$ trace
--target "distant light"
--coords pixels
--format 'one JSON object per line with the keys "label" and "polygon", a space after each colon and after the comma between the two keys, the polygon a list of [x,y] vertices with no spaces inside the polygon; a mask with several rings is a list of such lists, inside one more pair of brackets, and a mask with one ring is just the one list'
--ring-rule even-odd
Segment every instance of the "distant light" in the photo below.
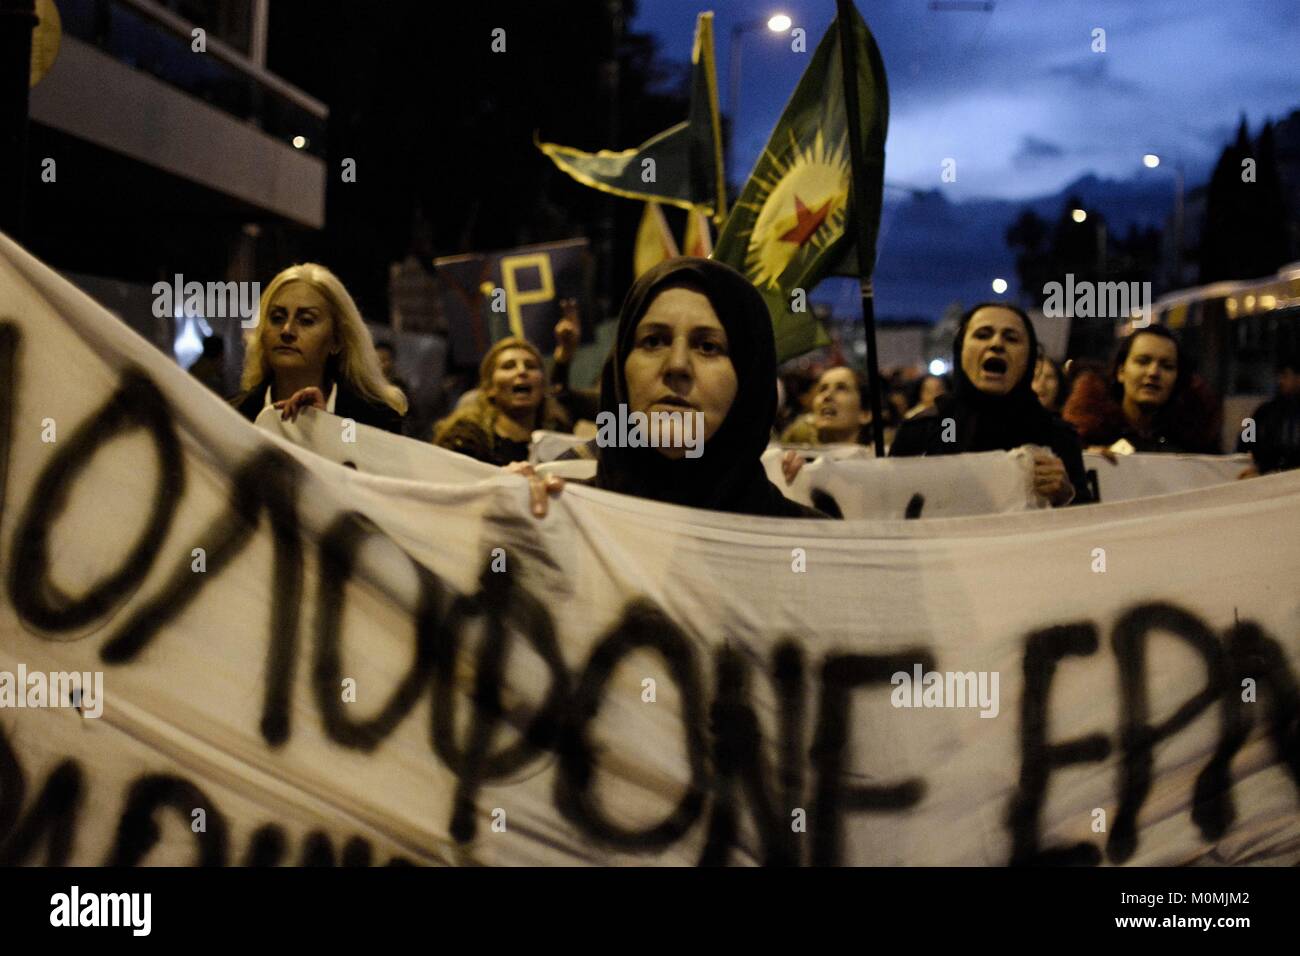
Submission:
{"label": "distant light", "polygon": [[992,288],[995,293],[1000,294],[1005,293],[1008,287],[1008,282],[1004,279],[999,277],[994,279],[992,282]]}
{"label": "distant light", "polygon": [[308,142],[306,138],[301,135],[296,135],[291,141],[293,146],[298,149],[302,149],[306,147]]}
{"label": "distant light", "polygon": [[201,316],[185,315],[183,311],[177,315],[177,330],[173,343],[173,353],[181,367],[188,369],[202,355],[204,338],[213,334],[211,327]]}
{"label": "distant light", "polygon": [[1155,168],[1159,166],[1160,162],[1159,155],[1148,153],[1143,156],[1143,163],[1148,168]]}
{"label": "distant light", "polygon": [[777,33],[783,33],[790,29],[792,25],[792,20],[788,15],[782,14],[775,14],[767,22],[768,29]]}
{"label": "distant light", "polygon": [[929,364],[929,371],[932,376],[943,376],[947,371],[947,364],[941,359],[934,359]]}
{"label": "distant light", "polygon": [[1074,222],[1079,223],[1085,222],[1087,218],[1087,211],[1076,207],[1071,214]]}

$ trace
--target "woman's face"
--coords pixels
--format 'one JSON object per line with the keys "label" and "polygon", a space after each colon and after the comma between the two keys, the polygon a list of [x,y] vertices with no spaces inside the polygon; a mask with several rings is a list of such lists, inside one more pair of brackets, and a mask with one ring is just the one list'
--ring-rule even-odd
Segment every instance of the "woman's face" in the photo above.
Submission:
{"label": "woman's face", "polygon": [[1178,374],[1177,349],[1173,342],[1160,336],[1139,333],[1132,343],[1127,357],[1117,374],[1117,380],[1123,387],[1126,401],[1138,406],[1153,409],[1163,406],[1170,398]]}
{"label": "woman's face", "polygon": [[826,370],[822,375],[815,388],[813,406],[816,428],[829,432],[844,433],[856,432],[865,423],[867,416],[862,408],[860,392],[853,372],[844,366]]}
{"label": "woman's face", "polygon": [[487,397],[502,411],[512,416],[531,413],[540,406],[544,398],[543,373],[540,363],[531,350],[520,347],[505,348],[497,357],[494,370],[486,391]]}
{"label": "woman's face", "polygon": [[1019,382],[1026,372],[1029,360],[1029,338],[1021,319],[1015,312],[1002,307],[990,306],[981,309],[969,320],[962,346],[961,359],[962,369],[977,389],[988,394],[1005,395]]}
{"label": "woman's face", "polygon": [[[703,413],[705,442],[715,434],[725,420],[738,392],[738,379],[729,355],[727,334],[707,297],[689,288],[674,287],[657,294],[635,329],[632,348],[623,363],[628,392],[629,412]],[[671,447],[659,447],[659,451],[672,459],[684,456],[687,450],[683,442],[673,442]]]}
{"label": "woman's face", "polygon": [[281,287],[270,304],[266,321],[261,330],[261,344],[268,363],[273,371],[322,375],[329,355],[339,349],[333,314],[325,297],[308,283],[293,280]]}
{"label": "woman's face", "polygon": [[1048,409],[1054,408],[1059,391],[1060,385],[1059,376],[1053,364],[1046,360],[1040,360],[1037,364],[1032,384],[1033,390],[1038,397],[1041,404]]}

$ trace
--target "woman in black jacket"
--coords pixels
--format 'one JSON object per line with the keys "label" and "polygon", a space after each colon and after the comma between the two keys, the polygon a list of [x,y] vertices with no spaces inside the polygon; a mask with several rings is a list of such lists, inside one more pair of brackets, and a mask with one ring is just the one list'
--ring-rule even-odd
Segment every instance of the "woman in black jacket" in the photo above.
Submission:
{"label": "woman in black jacket", "polygon": [[258,322],[247,343],[240,392],[230,403],[251,422],[269,405],[279,409],[285,419],[294,420],[303,408],[312,407],[356,422],[400,434],[407,401],[401,390],[385,381],[371,337],[350,294],[334,274],[322,265],[309,263],[292,266],[278,274],[262,293]]}
{"label": "woman in black jacket", "polygon": [[1034,489],[1055,506],[1090,501],[1079,440],[1072,427],[1044,408],[1031,387],[1038,344],[1033,324],[1022,310],[1005,303],[984,303],[963,314],[954,340],[953,361],[954,392],[939,398],[933,408],[902,423],[890,451],[891,456],[938,455],[1013,449],[1029,443],[1052,450],[1035,455]]}
{"label": "woman in black jacket", "polygon": [[[688,507],[759,516],[825,518],[825,514],[787,499],[767,478],[760,459],[768,442],[777,407],[775,346],[770,315],[762,297],[745,276],[714,260],[687,257],[665,261],[642,275],[629,290],[621,310],[614,348],[602,374],[595,487]],[[702,423],[699,434],[687,434],[669,447],[636,446],[613,426],[635,414],[675,413]],[[534,513],[545,514],[546,494],[563,488],[559,479],[541,480],[526,463],[510,468],[533,479]]]}

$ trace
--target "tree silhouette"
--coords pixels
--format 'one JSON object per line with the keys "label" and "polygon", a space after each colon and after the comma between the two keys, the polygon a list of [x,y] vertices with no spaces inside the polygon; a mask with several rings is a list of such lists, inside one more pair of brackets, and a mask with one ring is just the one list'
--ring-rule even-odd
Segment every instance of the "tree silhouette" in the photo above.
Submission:
{"label": "tree silhouette", "polygon": [[1224,149],[1216,165],[1209,185],[1205,221],[1199,259],[1201,284],[1230,279],[1252,278],[1271,274],[1288,260],[1288,241],[1285,202],[1277,168],[1272,123],[1266,124],[1257,140],[1251,143],[1246,120],[1243,115],[1234,142]]}

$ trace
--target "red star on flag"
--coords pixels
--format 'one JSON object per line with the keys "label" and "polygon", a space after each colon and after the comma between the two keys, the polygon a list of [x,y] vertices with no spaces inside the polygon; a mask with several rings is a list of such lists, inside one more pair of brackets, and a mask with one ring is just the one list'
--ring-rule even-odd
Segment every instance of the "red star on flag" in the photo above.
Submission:
{"label": "red star on flag", "polygon": [[831,201],[827,200],[822,206],[815,210],[809,210],[796,194],[795,199],[797,222],[795,226],[778,238],[782,241],[789,242],[800,246],[806,243],[815,233],[827,217]]}

